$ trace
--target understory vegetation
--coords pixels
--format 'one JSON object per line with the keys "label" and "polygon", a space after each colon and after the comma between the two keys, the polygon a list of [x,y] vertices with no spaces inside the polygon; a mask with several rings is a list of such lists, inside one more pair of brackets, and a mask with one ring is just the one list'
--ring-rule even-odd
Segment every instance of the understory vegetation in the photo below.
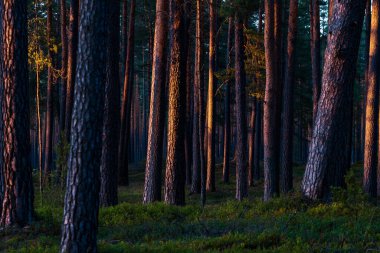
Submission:
{"label": "understory vegetation", "polygon": [[[182,207],[172,206],[161,203],[146,205],[141,204],[142,194],[143,171],[135,168],[131,173],[131,186],[119,188],[120,204],[114,207],[100,208],[99,219],[98,246],[100,252],[253,252],[312,252],[375,252],[380,250],[380,209],[374,201],[369,201],[363,193],[359,182],[353,180],[360,177],[362,169],[361,164],[353,167],[346,179],[347,190],[335,189],[333,195],[333,201],[329,203],[308,203],[300,197],[300,193],[296,192],[284,197],[276,198],[266,203],[261,201],[262,182],[258,182],[256,186],[250,188],[249,198],[242,202],[234,201],[235,187],[234,183],[226,185],[219,181],[217,192],[208,194],[206,207],[202,210],[198,195],[187,196],[187,205]],[[31,226],[20,229],[16,228],[0,231],[0,252],[58,252],[59,248],[63,206],[63,191],[57,186],[53,186],[42,194],[42,199],[36,188],[36,220]],[[297,190],[304,169],[298,166],[295,170]],[[222,171],[218,165],[217,172]],[[218,173],[217,178],[222,178]]]}

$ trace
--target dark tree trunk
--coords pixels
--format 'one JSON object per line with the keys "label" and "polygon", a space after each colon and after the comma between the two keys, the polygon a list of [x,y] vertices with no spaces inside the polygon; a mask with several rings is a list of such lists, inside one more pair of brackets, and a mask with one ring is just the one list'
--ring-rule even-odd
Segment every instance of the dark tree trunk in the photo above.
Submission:
{"label": "dark tree trunk", "polygon": [[136,5],[135,0],[131,0],[130,5],[130,11],[127,52],[125,67],[124,85],[121,109],[121,121],[120,134],[119,141],[120,139],[119,147],[118,160],[119,185],[129,185],[128,151],[128,147],[130,132],[130,125],[131,105],[133,86],[134,66],[134,39],[135,17],[135,11]]}
{"label": "dark tree trunk", "polygon": [[319,4],[319,0],[310,0],[310,40],[311,58],[312,76],[313,98],[313,121],[315,120],[318,104],[318,102],[321,90],[321,59],[320,52],[321,54],[320,43],[320,25]]}
{"label": "dark tree trunk", "polygon": [[143,201],[145,203],[149,203],[161,200],[162,172],[163,140],[164,123],[165,117],[164,97],[165,91],[166,63],[167,59],[166,48],[168,28],[168,1],[164,0],[159,0],[156,4],[156,17],[153,56],[152,77],[150,100],[150,107],[148,133],[148,142],[145,175],[145,181]]}
{"label": "dark tree trunk", "polygon": [[214,121],[215,104],[214,106],[215,84],[215,63],[216,47],[215,43],[216,29],[216,5],[215,0],[209,0],[209,28],[210,26],[209,35],[209,77],[208,82],[207,115],[207,121],[206,125],[207,133],[207,183],[206,185],[207,191],[212,191],[212,192],[216,190],[215,185],[215,145],[214,140],[215,138]]}
{"label": "dark tree trunk", "polygon": [[363,184],[365,192],[373,197],[377,197],[377,180],[378,156],[377,152],[378,148],[378,121],[379,107],[378,109],[379,101],[379,70],[378,72],[379,64],[379,34],[380,30],[379,23],[379,0],[373,0],[372,4],[371,33],[370,37],[369,56],[368,77],[366,91],[366,96],[367,100],[366,107],[366,122],[364,158],[364,171]]}
{"label": "dark tree trunk", "polygon": [[282,114],[281,133],[280,156],[280,189],[282,193],[287,193],[293,189],[293,172],[292,168],[293,164],[292,160],[293,150],[293,107],[294,87],[295,55],[295,46],[297,34],[298,0],[291,0],[290,3],[289,12],[287,46],[286,64],[285,73],[285,78],[283,90],[283,99]]}
{"label": "dark tree trunk", "polygon": [[[224,111],[225,116],[224,129],[224,142],[223,163],[223,179],[224,183],[229,183],[230,171],[230,144],[231,134],[230,111],[230,88],[232,84],[232,81],[230,81],[226,84],[225,91],[225,98],[224,105],[225,113]],[[233,44],[234,24],[233,17],[229,17],[228,24],[228,30],[227,53],[227,72],[233,67],[232,63],[233,51]]]}
{"label": "dark tree trunk", "polygon": [[261,101],[257,101],[256,110],[256,117],[255,124],[256,124],[255,128],[254,149],[254,163],[253,167],[254,171],[253,172],[254,176],[254,180],[258,181],[261,177],[260,166],[261,146],[262,126],[262,103]]}
{"label": "dark tree trunk", "polygon": [[107,54],[106,77],[104,112],[103,135],[101,166],[101,175],[100,206],[112,206],[118,203],[117,181],[118,155],[120,116],[120,91],[119,68],[119,49],[120,45],[119,41],[120,37],[120,6],[118,1],[110,1],[109,6],[109,14],[108,19],[109,25],[107,43]]}
{"label": "dark tree trunk", "polygon": [[246,134],[247,130],[246,124],[245,95],[246,76],[245,72],[244,61],[244,45],[243,26],[243,22],[241,18],[239,13],[236,13],[235,20],[235,90],[236,114],[237,141],[236,142],[236,199],[240,201],[248,195],[247,158],[246,150],[247,142]]}
{"label": "dark tree trunk", "polygon": [[67,75],[67,69],[68,65],[67,58],[68,60],[67,39],[67,28],[66,5],[66,1],[64,0],[60,0],[60,22],[62,51],[61,52],[61,71],[60,104],[60,108],[59,131],[62,132],[65,130],[66,100]]}
{"label": "dark tree trunk", "polygon": [[186,87],[186,54],[184,38],[185,38],[184,5],[184,0],[171,0],[170,5],[171,25],[170,23],[171,49],[169,79],[169,98],[168,121],[168,135],[165,184],[165,200],[166,204],[185,205],[185,155],[183,141],[185,134],[185,125],[186,119],[185,115]]}
{"label": "dark tree trunk", "polygon": [[257,116],[256,112],[257,114],[256,106],[257,108],[257,103],[256,99],[253,99],[252,104],[251,111],[249,116],[249,120],[248,147],[248,183],[250,187],[254,186],[254,148],[255,139],[256,135],[255,135],[257,123],[256,125]]}
{"label": "dark tree trunk", "polygon": [[121,66],[120,77],[120,81],[122,82],[123,80],[125,68],[125,64],[127,55],[128,35],[128,2],[127,0],[123,0],[122,7],[122,16],[121,35],[121,55],[120,59],[121,61],[120,68]]}
{"label": "dark tree trunk", "polygon": [[74,97],[74,90],[76,71],[77,60],[78,38],[78,30],[79,0],[71,0],[70,4],[69,23],[68,53],[67,79],[66,96],[66,107],[65,132],[68,142],[70,142],[70,136],[72,116],[72,112]]}
{"label": "dark tree trunk", "polygon": [[53,33],[52,29],[53,23],[52,25],[53,20],[52,6],[52,1],[48,0],[47,5],[47,37],[49,50],[48,51],[48,57],[50,63],[48,69],[48,74],[46,112],[46,118],[45,141],[45,145],[44,154],[45,152],[44,161],[44,178],[45,184],[47,183],[50,175],[53,156],[52,158],[53,132],[54,117],[53,112],[53,92],[54,86],[53,88],[54,82],[54,65],[55,67],[54,60],[55,54],[53,50]]}
{"label": "dark tree trunk", "polygon": [[338,2],[334,2],[334,13],[331,20],[331,25],[329,29],[324,68],[323,75],[323,82],[321,96],[319,102],[313,133],[308,160],[302,185],[302,191],[305,197],[315,199],[328,196],[330,186],[341,186],[343,177],[350,164],[350,147],[352,110],[353,84],[355,74],[357,57],[364,14],[365,5],[364,1],[345,0]]}
{"label": "dark tree trunk", "polygon": [[22,226],[31,222],[33,215],[33,193],[32,170],[30,160],[30,138],[29,134],[30,126],[29,105],[28,62],[27,17],[27,1],[8,0],[3,2],[0,6],[1,16],[1,24],[3,33],[1,37],[1,72],[2,76],[1,93],[1,106],[2,118],[1,137],[3,145],[2,150],[2,163],[1,168],[2,172],[0,177],[4,177],[4,187],[1,187],[4,191],[2,203],[0,222],[0,226],[12,226],[17,224]]}
{"label": "dark tree trunk", "polygon": [[278,194],[278,170],[277,147],[277,142],[276,137],[277,133],[276,120],[276,112],[278,93],[276,79],[276,68],[274,40],[275,36],[274,29],[274,0],[265,0],[265,24],[264,41],[265,47],[266,69],[266,86],[265,90],[264,113],[264,182],[264,200],[266,201]]}
{"label": "dark tree trunk", "polygon": [[72,121],[70,153],[68,163],[67,185],[65,201],[60,252],[97,252],[96,237],[98,222],[100,175],[100,170],[102,146],[102,137],[103,115],[104,103],[104,97],[106,72],[104,67],[106,63],[107,31],[107,22],[109,1],[81,0],[81,6],[78,51],[78,63],[76,77],[75,98]]}

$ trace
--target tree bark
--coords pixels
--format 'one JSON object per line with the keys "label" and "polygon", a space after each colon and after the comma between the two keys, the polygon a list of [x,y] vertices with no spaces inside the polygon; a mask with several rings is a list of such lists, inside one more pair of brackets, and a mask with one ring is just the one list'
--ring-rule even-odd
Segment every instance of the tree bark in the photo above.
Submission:
{"label": "tree bark", "polygon": [[319,0],[310,0],[310,35],[311,33],[310,40],[311,58],[312,76],[313,98],[313,121],[315,120],[321,89],[321,59],[320,52],[321,54],[320,41],[320,25],[319,4]]}
{"label": "tree bark", "polygon": [[372,4],[371,33],[370,37],[368,75],[366,94],[367,101],[366,106],[366,120],[364,166],[363,185],[366,193],[373,197],[377,197],[377,179],[378,157],[377,151],[378,149],[378,128],[379,100],[378,96],[379,90],[379,59],[380,55],[379,46],[379,34],[380,30],[379,23],[379,0],[373,0]]}
{"label": "tree bark", "polygon": [[60,108],[59,131],[62,132],[65,130],[66,105],[66,99],[67,79],[67,73],[68,61],[67,63],[68,56],[67,43],[68,43],[67,39],[67,35],[66,6],[66,1],[64,0],[60,0],[60,16],[61,42],[62,46],[61,55],[61,77],[60,104]]}
{"label": "tree bark", "polygon": [[251,103],[252,104],[251,109],[250,116],[249,114],[249,119],[248,148],[248,183],[250,187],[254,186],[254,146],[256,134],[255,136],[256,129],[257,111],[256,109],[257,105],[256,97]]}
{"label": "tree bark", "polygon": [[325,59],[321,97],[319,101],[312,141],[310,145],[310,150],[302,185],[302,191],[305,197],[312,199],[327,197],[331,185],[340,186],[341,182],[346,171],[350,165],[350,147],[353,86],[353,82],[355,75],[357,57],[364,14],[365,5],[364,1],[346,0],[334,3],[333,13],[329,30]]}
{"label": "tree bark", "polygon": [[151,89],[150,100],[150,107],[148,133],[148,142],[145,175],[145,181],[143,201],[145,203],[149,203],[161,200],[162,172],[163,142],[163,137],[165,114],[164,110],[165,81],[166,63],[167,59],[166,48],[168,28],[168,13],[169,15],[168,1],[164,0],[158,0],[156,4],[156,18],[154,38],[153,60]]}
{"label": "tree bark", "polygon": [[130,5],[130,13],[128,33],[127,51],[125,67],[124,85],[123,92],[121,110],[121,125],[120,129],[118,161],[119,185],[129,185],[128,151],[128,147],[130,131],[130,123],[129,121],[131,113],[131,102],[133,89],[134,55],[134,39],[135,17],[135,12],[136,4],[135,0],[131,0]]}
{"label": "tree bark", "polygon": [[120,45],[119,41],[120,37],[120,6],[118,1],[110,1],[109,6],[109,14],[108,19],[109,25],[107,43],[107,54],[106,77],[104,112],[104,114],[102,148],[101,171],[100,206],[112,206],[118,203],[117,173],[118,163],[119,128],[120,126],[120,90],[119,67],[119,49]]}
{"label": "tree bark", "polygon": [[1,132],[3,145],[2,154],[2,171],[4,179],[4,193],[3,195],[0,222],[0,226],[26,225],[32,221],[33,215],[33,202],[34,196],[33,192],[32,171],[30,159],[30,139],[29,132],[30,128],[29,101],[28,66],[27,13],[27,1],[8,0],[2,2],[0,6],[2,31],[1,42],[1,74],[2,86],[1,90],[2,134]]}
{"label": "tree bark", "polygon": [[168,129],[167,151],[165,185],[165,200],[166,204],[185,205],[185,155],[183,141],[185,134],[185,124],[186,120],[185,116],[186,86],[185,74],[186,68],[186,54],[184,38],[185,38],[184,7],[184,0],[170,0],[170,8],[171,22],[170,26],[171,46],[169,89]]}
{"label": "tree bark", "polygon": [[102,137],[103,115],[104,103],[104,96],[106,73],[104,66],[106,62],[107,32],[107,22],[109,1],[81,0],[81,6],[78,51],[78,63],[75,84],[75,96],[72,121],[70,153],[68,163],[68,171],[61,241],[60,252],[97,252],[96,237],[98,223],[100,176],[100,169],[102,146]]}
{"label": "tree bark", "polygon": [[295,46],[297,34],[298,0],[291,0],[290,3],[289,12],[287,46],[287,50],[285,74],[285,78],[283,90],[283,101],[282,116],[281,133],[280,156],[280,189],[282,193],[287,193],[293,189],[293,172],[292,168],[293,164],[292,158],[293,152],[293,111],[294,83],[295,61]]}
{"label": "tree bark", "polygon": [[240,201],[248,196],[247,158],[246,150],[247,144],[247,140],[246,135],[247,129],[246,124],[245,95],[246,77],[244,63],[244,45],[243,26],[243,22],[240,14],[236,12],[235,21],[235,90],[236,112],[236,127],[237,131],[236,152],[236,199]]}
{"label": "tree bark", "polygon": [[76,71],[77,59],[78,37],[79,1],[80,0],[71,0],[70,4],[69,23],[68,53],[67,81],[66,100],[66,109],[65,130],[65,134],[68,141],[70,144],[70,136],[72,116],[72,112],[74,97],[74,91]]}

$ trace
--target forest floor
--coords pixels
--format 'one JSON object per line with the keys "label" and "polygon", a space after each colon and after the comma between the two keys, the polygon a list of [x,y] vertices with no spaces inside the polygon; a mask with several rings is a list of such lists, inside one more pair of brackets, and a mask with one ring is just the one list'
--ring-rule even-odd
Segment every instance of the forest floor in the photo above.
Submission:
{"label": "forest floor", "polygon": [[[132,171],[130,179],[131,186],[119,188],[120,204],[114,207],[101,209],[99,216],[98,246],[100,252],[260,252],[380,252],[380,208],[366,199],[356,179],[360,178],[361,166],[355,166],[347,179],[348,186],[347,190],[334,190],[334,202],[329,204],[317,203],[306,203],[297,191],[289,196],[277,198],[267,203],[261,202],[262,182],[249,189],[249,199],[241,203],[234,200],[235,182],[225,185],[218,179],[217,192],[207,194],[207,206],[202,210],[198,195],[187,196],[187,205],[183,207],[168,206],[162,203],[142,205],[143,175],[142,166]],[[35,201],[37,219],[30,227],[0,231],[0,252],[58,252],[60,239],[60,231],[62,219],[63,193],[57,186],[45,191],[42,198],[37,188]],[[295,185],[298,190],[303,169],[297,166],[295,170]],[[221,178],[221,168],[218,167],[217,179]]]}

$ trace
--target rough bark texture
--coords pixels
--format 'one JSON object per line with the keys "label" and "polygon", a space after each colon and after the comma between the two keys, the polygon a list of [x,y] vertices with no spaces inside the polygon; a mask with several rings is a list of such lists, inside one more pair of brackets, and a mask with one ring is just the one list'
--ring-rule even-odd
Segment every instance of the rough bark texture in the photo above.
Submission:
{"label": "rough bark texture", "polygon": [[363,21],[365,5],[365,1],[345,0],[334,2],[334,11],[329,28],[327,46],[325,54],[325,62],[323,74],[323,80],[321,96],[319,101],[312,141],[310,145],[310,150],[302,185],[302,191],[305,197],[315,199],[327,196],[331,185],[336,186],[342,186],[344,175],[350,164],[350,150],[352,110],[353,84],[355,74],[361,30]]}
{"label": "rough bark texture", "polygon": [[144,203],[149,203],[161,200],[162,172],[163,140],[164,123],[165,117],[164,111],[165,77],[166,63],[167,59],[166,48],[168,28],[168,16],[169,14],[168,1],[164,0],[158,0],[156,4],[156,16],[154,42],[153,56],[152,77],[150,100],[150,107],[148,131],[148,140],[147,155],[145,173],[145,182],[143,200]]}
{"label": "rough bark texture", "polygon": [[134,45],[135,14],[136,3],[135,0],[131,0],[130,5],[130,13],[128,33],[127,52],[125,65],[124,82],[121,110],[121,125],[120,130],[118,160],[118,168],[119,178],[118,180],[120,185],[129,185],[128,152],[128,147],[130,132],[130,125],[131,105],[133,86]]}
{"label": "rough bark texture", "polygon": [[78,52],[78,64],[76,76],[75,98],[72,121],[70,155],[69,153],[67,183],[63,220],[60,252],[97,252],[96,237],[98,222],[100,174],[103,116],[104,103],[104,95],[106,74],[104,66],[106,62],[106,46],[108,1],[86,0],[81,0],[81,7]]}
{"label": "rough bark texture", "polygon": [[275,56],[274,37],[274,0],[265,0],[265,25],[264,40],[265,48],[266,70],[266,82],[264,108],[264,168],[264,200],[267,201],[278,193],[278,186],[277,182],[278,178],[278,167],[276,147],[277,143],[276,138],[276,103],[277,99],[276,70]]}
{"label": "rough bark texture", "polygon": [[65,134],[68,141],[70,141],[71,122],[72,118],[72,112],[74,97],[74,90],[77,60],[78,38],[78,30],[79,0],[70,0],[69,23],[68,49],[67,83],[66,90],[65,128]]}
{"label": "rough bark texture", "polygon": [[312,76],[313,98],[313,120],[315,120],[317,110],[318,102],[321,90],[321,58],[320,53],[321,55],[320,38],[320,27],[319,0],[310,0],[310,34],[311,34],[310,38],[311,60]]}
{"label": "rough bark texture", "polygon": [[170,204],[181,205],[185,204],[185,157],[183,141],[185,134],[185,111],[186,91],[185,69],[186,67],[186,54],[184,41],[185,35],[183,0],[170,0],[170,7],[171,22],[170,26],[171,46],[169,89],[168,129],[167,146],[166,172],[165,179],[165,203]]}
{"label": "rough bark texture", "polygon": [[54,86],[53,88],[54,82],[54,64],[55,66],[54,60],[55,54],[53,50],[53,24],[52,1],[48,0],[47,5],[47,37],[49,49],[48,52],[49,63],[50,62],[48,69],[48,76],[46,104],[46,115],[45,142],[44,155],[45,153],[44,160],[44,180],[46,185],[50,175],[53,157],[52,147],[53,143],[53,125],[54,121],[53,108],[53,92]]}
{"label": "rough bark texture", "polygon": [[106,80],[104,110],[103,136],[102,145],[101,174],[100,206],[112,206],[118,203],[117,181],[118,155],[120,116],[120,90],[119,67],[119,49],[120,45],[119,41],[120,35],[120,6],[118,1],[110,1],[109,8],[109,14],[108,19],[109,25],[107,43],[107,55]]}
{"label": "rough bark texture", "polygon": [[379,101],[378,95],[379,89],[379,59],[380,55],[379,42],[379,8],[380,8],[378,0],[373,0],[372,4],[371,33],[370,38],[368,75],[366,91],[366,96],[367,100],[366,107],[366,123],[365,137],[364,160],[364,169],[363,182],[364,190],[371,196],[376,197],[377,193],[377,177],[378,157],[377,153],[378,147],[378,121],[379,107],[378,109]]}
{"label": "rough bark texture", "polygon": [[280,156],[280,189],[282,193],[286,193],[293,189],[293,184],[292,158],[293,152],[293,105],[294,90],[295,52],[295,47],[297,32],[298,0],[290,0],[289,12],[287,46],[286,64],[285,73],[285,78],[283,90],[283,99],[282,114],[281,133]]}
{"label": "rough bark texture", "polygon": [[[233,82],[229,81],[226,85],[225,89],[224,114],[225,118],[224,125],[224,139],[223,162],[223,183],[229,183],[230,171],[230,146],[231,132],[230,109],[230,88]],[[228,22],[228,30],[227,53],[227,70],[232,69],[233,46],[232,48],[234,29],[234,24],[233,17],[229,17]]]}
{"label": "rough bark texture", "polygon": [[29,133],[30,127],[29,106],[27,49],[28,45],[27,36],[27,5],[26,1],[8,0],[2,2],[0,6],[2,31],[1,42],[1,81],[1,100],[2,124],[1,128],[2,142],[2,162],[1,167],[4,179],[4,191],[1,211],[0,226],[24,225],[32,221],[33,213],[33,193],[32,172],[30,158],[30,140]]}
{"label": "rough bark texture", "polygon": [[66,12],[67,14],[66,7],[66,0],[60,0],[60,16],[61,42],[62,46],[61,55],[61,76],[60,99],[60,116],[59,121],[60,131],[63,132],[65,128],[66,102],[66,97],[67,77],[67,68],[68,64],[67,60],[68,56],[67,43],[68,43],[67,38],[67,21]]}
{"label": "rough bark texture", "polygon": [[215,137],[214,122],[214,117],[215,107],[214,103],[215,75],[215,62],[216,48],[215,44],[216,28],[216,5],[215,0],[209,0],[209,28],[210,26],[209,35],[209,68],[208,87],[207,110],[207,125],[206,123],[207,131],[207,183],[206,185],[207,191],[215,191],[215,148],[214,141]]}

